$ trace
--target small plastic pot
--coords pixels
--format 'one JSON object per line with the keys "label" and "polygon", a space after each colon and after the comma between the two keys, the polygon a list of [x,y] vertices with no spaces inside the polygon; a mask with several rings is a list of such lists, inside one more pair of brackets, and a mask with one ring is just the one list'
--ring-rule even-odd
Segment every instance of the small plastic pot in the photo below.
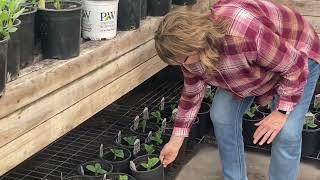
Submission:
{"label": "small plastic pot", "polygon": [[243,117],[242,129],[243,139],[245,144],[249,145],[253,145],[253,135],[255,131],[257,128],[254,124],[259,122],[260,121],[264,118],[264,116],[261,112],[257,111],[255,114],[255,116],[251,118],[245,114]]}
{"label": "small plastic pot", "polygon": [[7,58],[8,44],[9,38],[4,38],[6,39],[0,40],[0,97],[4,94],[5,90],[5,88],[7,77],[6,79],[7,73]]}
{"label": "small plastic pot", "polygon": [[[87,170],[86,166],[89,165],[95,165],[96,163],[100,163],[102,167],[102,169],[106,170],[108,173],[113,172],[113,166],[111,164],[98,159],[97,160],[93,160],[93,161],[86,162],[80,165],[77,170],[78,170],[79,175],[83,176],[83,178],[95,179],[96,178],[101,178],[104,176],[102,175],[94,176],[96,175],[92,172],[88,170]],[[81,166],[83,167],[84,173],[83,175],[81,171]]]}
{"label": "small plastic pot", "polygon": [[53,2],[46,2],[46,9],[39,9],[38,14],[40,26],[38,27],[39,29],[41,41],[42,53],[44,58],[57,59],[63,60],[72,58],[77,57],[80,53],[80,42],[81,38],[80,34],[81,30],[80,23],[81,25],[81,3],[77,2],[67,1],[62,1],[62,9],[58,10],[54,9]]}
{"label": "small plastic pot", "polygon": [[172,3],[172,0],[148,0],[148,15],[153,16],[163,16],[165,15],[170,11]]}
{"label": "small plastic pot", "polygon": [[320,135],[320,114],[318,113],[316,114],[315,115],[315,124],[319,125],[318,126],[318,127],[311,129],[306,129],[304,126],[302,133],[302,156],[311,156],[318,152],[320,148],[320,141],[319,143]]}
{"label": "small plastic pot", "polygon": [[150,131],[155,132],[159,130],[159,126],[147,122],[147,126],[145,130],[145,132],[143,132],[141,127],[140,127],[135,131],[133,126],[133,124],[130,128],[131,131],[136,134],[142,136],[146,137],[149,133]]}
{"label": "small plastic pot", "polygon": [[[104,154],[102,158],[101,157],[102,161],[103,161],[112,165],[113,167],[113,172],[116,172],[129,173],[129,165],[131,157],[132,156],[131,151],[125,148],[121,147],[112,147],[104,149]],[[122,149],[124,153],[124,159],[122,160],[114,160],[114,155],[111,150],[113,148],[118,149]]]}
{"label": "small plastic pot", "polygon": [[140,27],[141,11],[141,7],[140,0],[134,0],[136,1],[128,0],[119,0],[118,12],[118,16],[117,25],[119,31],[125,31],[137,29]]}
{"label": "small plastic pot", "polygon": [[107,175],[107,180],[119,180],[119,176],[121,175],[125,175],[128,176],[128,180],[136,180],[134,177],[128,174],[122,173],[112,173],[109,175]]}
{"label": "small plastic pot", "polygon": [[147,17],[147,8],[148,0],[141,0],[141,17],[139,18],[144,19]]}
{"label": "small plastic pot", "polygon": [[203,136],[207,134],[211,131],[213,131],[213,125],[210,116],[210,105],[208,103],[202,102],[200,109],[198,113],[199,121],[200,132],[200,136]]}
{"label": "small plastic pot", "polygon": [[13,33],[10,34],[10,40],[8,41],[8,45],[7,64],[7,82],[14,80],[18,77],[20,68],[20,60],[21,42],[21,38],[23,35],[21,29],[20,30],[21,25],[21,21],[17,19],[14,24],[13,26],[17,28],[17,31]]}
{"label": "small plastic pot", "polygon": [[196,3],[198,1],[196,0],[172,0],[172,3],[176,5],[192,5]]}
{"label": "small plastic pot", "polygon": [[34,55],[33,56],[34,51],[35,41],[35,15],[37,11],[37,8],[33,6],[29,6],[24,8],[27,10],[19,17],[19,18],[21,22],[21,26],[20,28],[21,34],[23,34],[24,35],[19,38],[21,38],[20,49],[21,47],[20,54],[20,67],[22,68],[33,63]]}
{"label": "small plastic pot", "polygon": [[146,169],[141,166],[141,163],[146,162],[148,161],[148,157],[149,158],[159,157],[159,155],[147,155],[143,156],[140,156],[133,160],[133,162],[136,166],[137,169],[135,170],[134,171],[130,165],[130,168],[132,172],[132,176],[136,178],[138,180],[164,180],[164,178],[165,178],[163,165],[159,161],[155,168],[149,171],[145,170]]}

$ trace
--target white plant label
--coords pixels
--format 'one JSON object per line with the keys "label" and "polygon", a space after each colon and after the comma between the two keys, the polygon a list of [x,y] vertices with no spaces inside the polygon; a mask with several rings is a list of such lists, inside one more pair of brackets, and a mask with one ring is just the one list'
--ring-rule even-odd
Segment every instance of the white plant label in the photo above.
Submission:
{"label": "white plant label", "polygon": [[99,151],[99,155],[102,159],[103,155],[103,144],[101,144],[100,147]]}
{"label": "white plant label", "polygon": [[167,122],[166,124],[167,119],[165,117],[162,122],[162,127],[161,125],[162,132],[165,132],[166,126]]}
{"label": "white plant label", "polygon": [[165,106],[165,98],[163,96],[160,103],[160,111],[163,111]]}
{"label": "white plant label", "polygon": [[146,139],[145,138],[145,143],[149,143],[151,141],[152,131],[150,131]]}
{"label": "white plant label", "polygon": [[117,140],[116,138],[117,143],[121,144],[121,131],[120,129],[117,135]]}
{"label": "white plant label", "polygon": [[207,85],[206,90],[205,98],[207,98],[209,94],[210,92],[211,94],[211,90],[212,90],[210,85]]}
{"label": "white plant label", "polygon": [[130,161],[130,167],[133,169],[131,170],[137,171],[136,166],[133,161]]}
{"label": "white plant label", "polygon": [[107,177],[105,173],[103,176],[103,180],[107,180]]}
{"label": "white plant label", "polygon": [[134,147],[133,152],[134,155],[138,154],[140,151],[140,139],[136,139],[134,143]]}
{"label": "white plant label", "polygon": [[148,107],[145,107],[143,111],[143,119],[145,120],[149,120],[149,114]]}
{"label": "white plant label", "polygon": [[305,124],[313,124],[314,123],[314,119],[315,117],[313,116],[315,115],[310,112],[309,112],[305,114],[304,123]]}
{"label": "white plant label", "polygon": [[84,174],[84,170],[82,164],[80,167],[80,171],[83,176]]}
{"label": "white plant label", "polygon": [[178,110],[176,107],[172,112],[171,119],[173,122],[175,121]]}
{"label": "white plant label", "polygon": [[314,102],[314,107],[315,109],[319,109],[320,107],[320,94],[316,94],[318,95],[315,95]]}
{"label": "white plant label", "polygon": [[[136,131],[139,127],[139,118],[140,120],[139,116],[136,116],[134,120],[134,130]],[[121,142],[121,141],[120,140],[120,142]]]}

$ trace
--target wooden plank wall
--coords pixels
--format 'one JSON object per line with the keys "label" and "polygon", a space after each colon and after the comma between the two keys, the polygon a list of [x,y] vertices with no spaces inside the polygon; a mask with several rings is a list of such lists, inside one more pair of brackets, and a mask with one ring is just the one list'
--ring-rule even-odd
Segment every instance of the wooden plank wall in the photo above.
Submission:
{"label": "wooden plank wall", "polygon": [[[57,139],[101,110],[165,67],[167,65],[162,62],[156,54],[153,37],[155,31],[162,17],[148,17],[142,24],[138,30],[119,33],[115,39],[107,41],[102,41],[98,42],[90,41],[82,44],[80,57],[64,61],[48,60],[42,61],[35,65],[24,70],[18,79],[8,84],[6,94],[0,100],[0,162],[0,176]],[[208,11],[209,4],[209,0],[201,0],[195,5],[188,7],[177,7],[173,10],[190,11]]]}

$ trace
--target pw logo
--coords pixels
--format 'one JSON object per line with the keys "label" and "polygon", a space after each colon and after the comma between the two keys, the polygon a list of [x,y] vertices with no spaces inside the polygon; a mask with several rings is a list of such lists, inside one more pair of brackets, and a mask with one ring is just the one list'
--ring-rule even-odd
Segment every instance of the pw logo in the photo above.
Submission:
{"label": "pw logo", "polygon": [[102,21],[106,21],[116,18],[114,16],[116,12],[105,12],[101,13],[101,14],[100,18],[101,16],[100,20]]}

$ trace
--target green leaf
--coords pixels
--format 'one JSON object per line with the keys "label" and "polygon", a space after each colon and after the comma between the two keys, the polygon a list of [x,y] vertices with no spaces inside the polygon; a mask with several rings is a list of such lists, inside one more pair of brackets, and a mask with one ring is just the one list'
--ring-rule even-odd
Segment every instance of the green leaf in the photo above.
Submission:
{"label": "green leaf", "polygon": [[150,170],[151,170],[151,169],[147,163],[141,163],[141,164],[145,169]]}
{"label": "green leaf", "polygon": [[317,128],[318,125],[316,124],[308,124],[306,125],[310,128]]}
{"label": "green leaf", "polygon": [[149,157],[148,160],[149,167],[153,168],[159,161],[159,158],[155,157],[153,158],[150,159]]}
{"label": "green leaf", "polygon": [[137,136],[128,136],[130,137],[126,137],[122,138],[130,145],[133,146],[137,138]]}
{"label": "green leaf", "polygon": [[98,170],[102,168],[100,163],[96,163],[95,165],[95,169]]}
{"label": "green leaf", "polygon": [[21,16],[21,14],[26,10],[24,8],[14,14],[12,20],[13,18],[13,21],[17,19],[17,18]]}
{"label": "green leaf", "polygon": [[119,175],[119,180],[128,180],[128,176],[126,175]]}
{"label": "green leaf", "polygon": [[151,115],[156,118],[156,122],[159,123],[160,123],[162,119],[161,116],[161,112],[159,111],[155,111],[157,112],[152,112]]}
{"label": "green leaf", "polygon": [[147,152],[149,155],[153,153],[155,150],[153,145],[144,144],[144,147]]}
{"label": "green leaf", "polygon": [[252,118],[256,115],[249,111],[245,113],[247,114],[245,115],[247,115],[251,118]]}
{"label": "green leaf", "polygon": [[9,34],[10,33],[13,33],[17,31],[17,28],[16,27],[12,27],[8,29]]}
{"label": "green leaf", "polygon": [[142,128],[142,132],[145,133],[147,122],[145,119],[143,120],[142,120],[141,124]]}
{"label": "green leaf", "polygon": [[160,130],[156,131],[158,132],[153,133],[153,134],[150,138],[151,140],[156,142],[158,146],[159,145],[163,143],[162,136],[162,131]]}
{"label": "green leaf", "polygon": [[102,169],[98,169],[97,172],[99,174],[104,174],[108,173],[106,170]]}
{"label": "green leaf", "polygon": [[88,170],[95,173],[96,171],[96,170],[95,166],[91,165],[87,165],[86,168]]}
{"label": "green leaf", "polygon": [[118,157],[122,159],[124,158],[124,153],[122,149],[111,149],[111,151],[112,151],[114,155],[114,159],[116,159]]}

